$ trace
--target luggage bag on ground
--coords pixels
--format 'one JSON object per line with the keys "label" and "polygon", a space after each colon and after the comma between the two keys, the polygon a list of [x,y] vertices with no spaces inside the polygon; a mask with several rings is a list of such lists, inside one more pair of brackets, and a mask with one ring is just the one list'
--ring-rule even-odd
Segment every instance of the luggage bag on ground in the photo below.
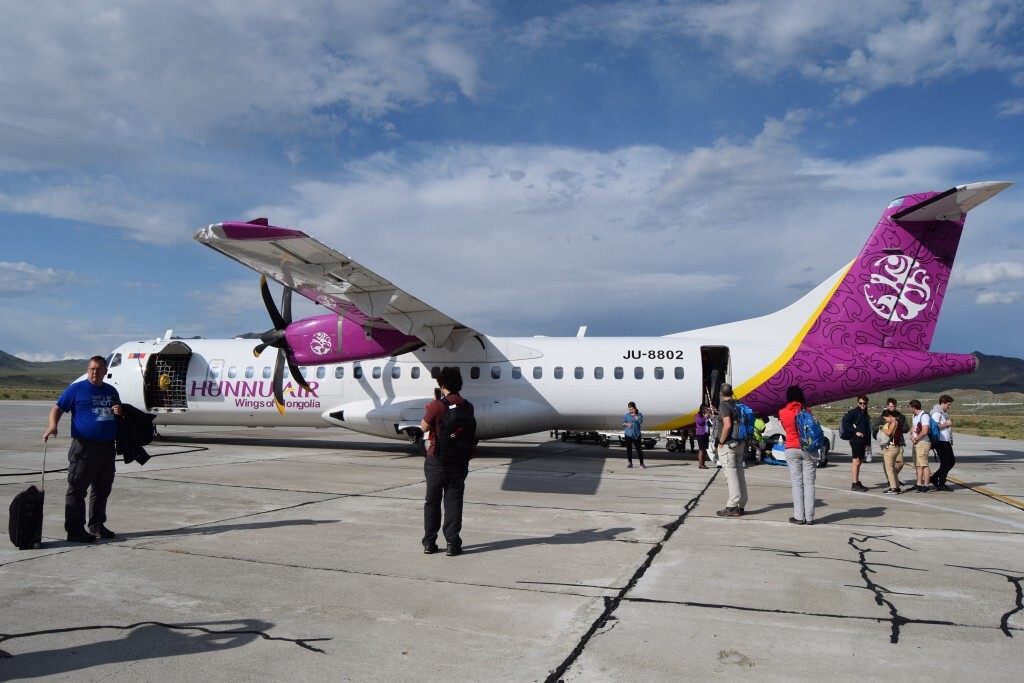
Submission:
{"label": "luggage bag on ground", "polygon": [[34,484],[15,496],[10,506],[9,534],[12,543],[21,550],[34,549],[40,548],[42,542],[43,510],[45,494],[45,472],[46,446],[44,441],[43,465],[39,489]]}

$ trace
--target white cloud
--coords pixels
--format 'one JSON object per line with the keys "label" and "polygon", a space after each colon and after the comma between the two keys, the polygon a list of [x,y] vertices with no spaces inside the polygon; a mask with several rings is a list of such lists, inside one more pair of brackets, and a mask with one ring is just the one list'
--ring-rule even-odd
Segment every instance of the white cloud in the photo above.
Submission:
{"label": "white cloud", "polygon": [[434,306],[472,326],[494,334],[553,333],[598,319],[644,319],[643,329],[670,332],[767,313],[796,299],[792,288],[825,279],[857,253],[889,201],[900,194],[947,189],[962,179],[962,170],[982,162],[986,155],[962,149],[924,147],[845,162],[812,157],[796,142],[807,113],[793,112],[779,119],[768,119],[760,133],[750,140],[726,139],[682,154],[655,147],[631,147],[603,152],[544,146],[492,146],[420,147],[420,156],[381,154],[347,164],[336,181],[298,184],[290,202],[257,207],[249,213],[268,216],[273,224],[297,226]]}
{"label": "white cloud", "polygon": [[987,286],[1024,279],[1024,263],[1010,262],[983,263],[963,269],[954,268],[951,279],[954,284],[970,287]]}
{"label": "white cloud", "polygon": [[0,294],[9,295],[40,295],[55,296],[59,288],[81,281],[79,276],[73,272],[56,270],[52,268],[40,268],[30,264],[22,262],[15,263],[0,261]]}
{"label": "white cloud", "polygon": [[976,299],[976,303],[980,305],[1011,304],[1021,299],[1021,292],[1015,292],[1002,293],[994,292],[981,292]]}
{"label": "white cloud", "polygon": [[1006,100],[997,104],[997,115],[1003,117],[1016,116],[1024,114],[1024,98],[1017,98],[1019,99]]}
{"label": "white cloud", "polygon": [[517,40],[531,48],[559,41],[602,38],[614,44],[635,45],[675,36],[698,41],[728,69],[758,80],[771,80],[784,71],[795,71],[810,79],[836,85],[838,99],[852,105],[872,92],[894,85],[907,85],[951,75],[996,70],[1019,74],[1024,65],[1018,32],[1024,9],[1013,0],[934,0],[924,3],[913,0],[864,0],[855,3],[808,0],[733,0],[666,4],[652,0],[628,0],[598,5],[574,5],[556,17],[535,19],[525,24]]}
{"label": "white cloud", "polygon": [[158,200],[144,195],[120,179],[111,175],[58,184],[52,184],[20,194],[0,194],[0,210],[13,213],[41,215],[123,228],[141,240],[165,244],[184,239],[187,234],[187,228],[192,227],[191,209],[186,200]]}
{"label": "white cloud", "polygon": [[[258,279],[254,278],[240,279],[221,282],[216,288],[201,290],[186,290],[185,295],[198,303],[200,317],[210,317],[222,320],[229,319],[252,318],[247,314],[253,311],[265,311],[258,284]],[[280,310],[281,305],[280,288],[275,285],[270,285],[275,302]],[[271,327],[269,314],[264,314],[266,324],[264,330]]]}
{"label": "white cloud", "polygon": [[222,137],[242,143],[255,133],[327,135],[355,121],[445,97],[455,86],[464,97],[476,97],[481,81],[476,53],[490,18],[487,8],[473,0],[421,3],[400,0],[321,2],[301,0],[284,5],[266,0],[248,2],[184,0],[166,5],[128,0],[113,5],[105,0],[82,0],[71,4],[45,1],[37,3],[5,3],[4,20],[0,25],[0,63],[18,66],[5,70],[4,105],[0,110],[0,171],[66,167],[80,160],[130,160],[143,164],[153,148],[165,144],[205,145]]}

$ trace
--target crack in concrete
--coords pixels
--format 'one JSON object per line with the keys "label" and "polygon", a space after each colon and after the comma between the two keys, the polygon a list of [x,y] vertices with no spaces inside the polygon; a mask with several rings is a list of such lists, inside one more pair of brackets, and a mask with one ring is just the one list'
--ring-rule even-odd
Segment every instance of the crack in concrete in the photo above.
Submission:
{"label": "crack in concrete", "polygon": [[703,489],[685,505],[683,513],[674,521],[664,526],[666,532],[662,539],[649,550],[646,558],[637,569],[624,587],[614,597],[604,597],[605,608],[582,637],[574,648],[562,663],[551,672],[544,683],[561,683],[562,677],[569,668],[583,653],[588,643],[599,631],[603,631],[609,622],[616,619],[614,613],[630,591],[634,588],[666,544],[707,492],[717,477],[721,470],[717,470],[711,477]]}
{"label": "crack in concrete", "polygon": [[1000,623],[1000,628],[1007,637],[1013,637],[1009,623],[1010,618],[1016,613],[1024,611],[1024,587],[1021,586],[1024,581],[1024,576],[1017,572],[993,568],[981,568],[956,565],[947,565],[947,566],[982,572],[1004,577],[1010,583],[1015,587],[1015,607],[1001,616]]}

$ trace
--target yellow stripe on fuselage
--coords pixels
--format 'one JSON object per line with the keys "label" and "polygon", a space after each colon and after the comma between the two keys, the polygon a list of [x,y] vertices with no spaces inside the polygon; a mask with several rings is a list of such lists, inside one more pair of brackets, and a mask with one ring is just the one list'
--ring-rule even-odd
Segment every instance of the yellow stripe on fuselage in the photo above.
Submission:
{"label": "yellow stripe on fuselage", "polygon": [[[851,262],[837,280],[835,284],[822,300],[813,313],[805,322],[793,339],[780,355],[756,375],[738,387],[734,388],[734,395],[739,398],[759,387],[769,378],[790,361],[805,338],[810,328],[820,316],[823,310],[845,278],[854,262]],[[669,430],[692,424],[698,411],[693,411],[663,424],[654,426],[654,430]]]}
{"label": "yellow stripe on fuselage", "polygon": [[786,364],[790,361],[805,338],[810,328],[820,316],[824,308],[833,297],[837,289],[841,285],[853,264],[853,261],[838,279],[835,285],[828,293],[791,342],[775,361],[766,366],[762,371],[738,387],[734,387],[734,396],[742,397],[760,386]]}

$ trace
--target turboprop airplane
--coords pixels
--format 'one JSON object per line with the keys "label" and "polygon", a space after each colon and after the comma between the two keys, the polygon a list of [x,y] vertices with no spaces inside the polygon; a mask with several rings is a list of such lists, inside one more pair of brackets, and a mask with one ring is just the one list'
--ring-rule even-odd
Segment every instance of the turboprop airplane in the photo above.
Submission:
{"label": "turboprop airplane", "polygon": [[[907,195],[891,202],[856,258],[804,297],[781,311],[759,318],[656,337],[492,337],[461,324],[400,289],[391,282],[299,230],[272,226],[264,219],[210,225],[196,232],[195,239],[262,274],[261,289],[274,327],[256,344],[252,339],[182,341],[165,338],[124,344],[110,355],[107,381],[118,387],[122,400],[157,415],[157,424],[248,426],[337,426],[372,435],[421,441],[420,422],[442,366],[459,366],[465,382],[462,394],[475,404],[481,440],[555,429],[588,429],[617,425],[628,398],[642,406],[646,429],[665,430],[691,425],[702,401],[717,402],[720,384],[732,383],[736,396],[758,413],[772,413],[783,407],[786,388],[798,383],[812,405],[975,371],[978,361],[973,355],[929,351],[967,212],[1013,184],[1006,182],[979,182],[936,192]],[[317,302],[330,313],[292,322],[292,291]],[[265,278],[284,285],[281,310],[275,306]],[[278,349],[275,360],[260,355],[268,346]]]}

